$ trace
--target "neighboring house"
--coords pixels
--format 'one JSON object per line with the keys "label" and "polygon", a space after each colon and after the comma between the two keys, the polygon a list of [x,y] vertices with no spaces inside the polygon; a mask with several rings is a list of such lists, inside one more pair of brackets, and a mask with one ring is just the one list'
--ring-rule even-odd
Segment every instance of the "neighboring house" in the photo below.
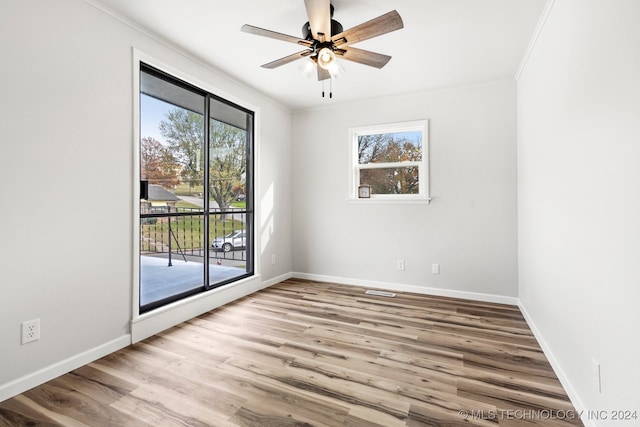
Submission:
{"label": "neighboring house", "polygon": [[140,201],[140,210],[141,214],[154,213],[162,213],[166,212],[170,209],[175,210],[176,202],[180,200],[176,195],[157,184],[149,184],[148,193],[148,198]]}

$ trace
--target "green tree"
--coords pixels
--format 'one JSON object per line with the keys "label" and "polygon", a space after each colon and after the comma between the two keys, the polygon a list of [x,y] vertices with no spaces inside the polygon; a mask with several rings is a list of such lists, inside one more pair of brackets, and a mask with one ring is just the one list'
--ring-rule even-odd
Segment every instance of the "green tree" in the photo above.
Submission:
{"label": "green tree", "polygon": [[165,138],[177,161],[181,166],[181,174],[183,181],[188,183],[192,189],[197,183],[202,182],[203,173],[203,144],[204,136],[203,115],[184,109],[178,108],[174,108],[167,113],[166,119],[160,123],[159,129],[163,137]]}
{"label": "green tree", "polygon": [[[227,210],[236,195],[239,182],[244,182],[246,174],[246,131],[211,118],[210,122],[209,161],[209,193],[223,211]],[[183,109],[175,108],[168,113],[166,119],[160,123],[160,132],[167,141],[177,160],[182,167],[182,175],[192,186],[194,182],[202,182],[204,173],[203,162],[204,121],[202,115]]]}
{"label": "green tree", "polygon": [[212,119],[210,129],[210,194],[224,212],[228,208],[237,195],[239,182],[244,183],[246,175],[246,132],[231,125]]}

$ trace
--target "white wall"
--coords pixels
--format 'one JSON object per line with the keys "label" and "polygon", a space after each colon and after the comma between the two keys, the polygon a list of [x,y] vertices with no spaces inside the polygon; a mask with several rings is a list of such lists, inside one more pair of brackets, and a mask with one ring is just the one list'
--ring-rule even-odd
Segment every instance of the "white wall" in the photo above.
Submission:
{"label": "white wall", "polygon": [[[0,49],[2,53],[0,111],[1,168],[0,175],[0,400],[129,342],[133,284],[133,175],[132,46],[213,87],[258,108],[261,116],[258,203],[262,281],[269,282],[291,271],[291,206],[290,174],[291,113],[263,97],[81,0],[0,1]],[[20,322],[40,317],[42,340],[20,346]],[[271,253],[278,253],[278,263],[271,266]],[[216,296],[208,303],[216,305]]]}
{"label": "white wall", "polygon": [[[295,113],[293,131],[294,219],[293,266],[297,276],[311,278],[321,278],[382,287],[477,297],[483,294],[512,297],[517,296],[516,230],[516,82],[499,82],[491,84],[410,94]],[[383,205],[347,202],[348,167],[347,162],[348,142],[347,133],[351,127],[428,118],[430,127],[431,205]],[[431,263],[440,263],[441,275],[431,274]],[[406,271],[397,271],[396,259],[405,259]]]}
{"label": "white wall", "polygon": [[[640,382],[640,309],[640,166],[640,3],[636,0],[556,0],[518,83],[519,281],[521,302],[544,344],[575,403],[590,411],[635,410],[640,417],[640,396],[637,386]],[[592,379],[592,358],[601,363],[602,393],[597,392]],[[607,421],[600,420],[596,425],[626,425],[613,421],[610,413]],[[593,416],[585,421],[596,423]]]}

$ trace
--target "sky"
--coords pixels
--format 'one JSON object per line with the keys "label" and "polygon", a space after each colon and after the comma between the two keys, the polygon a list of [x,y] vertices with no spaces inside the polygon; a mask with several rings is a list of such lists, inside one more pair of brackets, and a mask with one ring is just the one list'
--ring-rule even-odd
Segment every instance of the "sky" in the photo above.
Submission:
{"label": "sky", "polygon": [[393,133],[395,141],[396,140],[403,140],[405,139],[412,142],[417,143],[421,142],[422,136],[422,132],[420,131],[408,131],[406,132],[397,132]]}
{"label": "sky", "polygon": [[140,138],[151,137],[166,145],[166,142],[162,136],[159,129],[160,122],[166,118],[166,113],[175,106],[144,94],[141,94],[140,101],[140,127]]}

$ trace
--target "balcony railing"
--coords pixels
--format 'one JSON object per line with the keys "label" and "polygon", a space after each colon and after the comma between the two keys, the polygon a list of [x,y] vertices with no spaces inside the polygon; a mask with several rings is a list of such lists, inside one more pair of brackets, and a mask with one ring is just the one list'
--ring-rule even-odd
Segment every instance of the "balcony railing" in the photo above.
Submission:
{"label": "balcony railing", "polygon": [[[147,213],[140,213],[140,255],[155,255],[166,254],[170,263],[173,256],[177,256],[185,259],[189,257],[204,257],[205,249],[204,211],[200,208],[179,208],[168,206],[164,206],[160,208],[153,208]],[[212,247],[210,251],[210,258],[230,260],[246,261],[246,247],[248,239],[224,239],[225,237],[238,230],[246,231],[246,210],[231,207],[224,210],[217,208],[210,209],[209,232],[209,246],[217,239],[223,239],[219,242],[231,241],[231,250],[225,251],[220,244],[218,249]]]}

